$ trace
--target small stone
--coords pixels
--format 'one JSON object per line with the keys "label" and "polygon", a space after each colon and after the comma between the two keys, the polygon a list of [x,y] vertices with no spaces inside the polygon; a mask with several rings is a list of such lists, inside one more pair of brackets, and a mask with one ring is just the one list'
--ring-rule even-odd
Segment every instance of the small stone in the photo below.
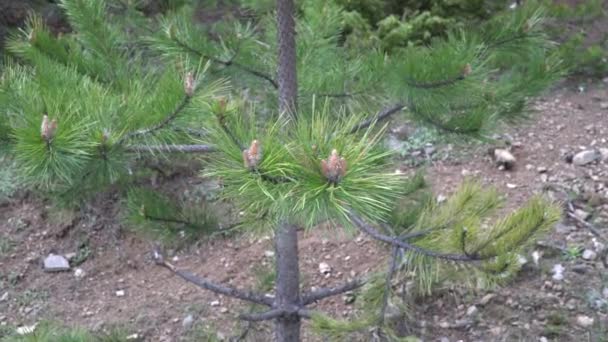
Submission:
{"label": "small stone", "polygon": [[25,335],[30,334],[34,332],[36,328],[38,323],[35,323],[35,324],[28,326],[23,326],[19,327],[16,329],[16,333],[19,335]]}
{"label": "small stone", "polygon": [[75,259],[77,255],[77,253],[73,252],[69,253],[66,253],[65,256],[66,259],[67,257],[68,261],[71,261]]}
{"label": "small stone", "polygon": [[440,340],[440,342],[450,342],[449,338],[445,337],[441,337]]}
{"label": "small stone", "polygon": [[578,153],[573,156],[572,163],[579,166],[583,166],[593,162],[597,160],[601,157],[599,152],[598,152],[594,150],[586,150]]}
{"label": "small stone", "polygon": [[273,251],[268,250],[264,252],[265,257],[269,258],[273,258],[275,256],[275,252]]}
{"label": "small stone", "polygon": [[74,276],[77,278],[81,278],[85,276],[85,271],[80,268],[76,268],[74,272]]}
{"label": "small stone", "polygon": [[577,324],[582,327],[587,328],[593,325],[594,323],[594,319],[591,317],[584,315],[578,315],[576,319]]}
{"label": "small stone", "polygon": [[494,152],[494,159],[498,166],[502,166],[503,168],[508,170],[512,168],[515,164],[516,163],[516,159],[511,152],[505,149],[495,149]]}
{"label": "small stone", "polygon": [[194,322],[194,318],[193,315],[190,314],[185,317],[182,322],[182,327],[187,330],[191,328]]}
{"label": "small stone", "polygon": [[0,297],[0,302],[3,302],[7,300],[9,296],[9,294],[10,293],[6,292]]}
{"label": "small stone", "polygon": [[585,221],[590,218],[591,214],[581,209],[577,209],[574,211],[574,215],[578,218],[583,221]]}
{"label": "small stone", "polygon": [[128,341],[143,341],[143,339],[136,333],[134,334],[129,335],[124,338]]}
{"label": "small stone", "polygon": [[608,102],[601,102],[600,104],[600,108],[603,109],[608,109]]}
{"label": "small stone", "polygon": [[552,270],[553,274],[552,278],[555,280],[560,281],[564,279],[563,273],[565,269],[561,264],[555,264]]}
{"label": "small stone", "polygon": [[69,263],[67,259],[61,255],[49,254],[44,260],[44,270],[47,272],[56,272],[65,271],[70,269]]}
{"label": "small stone", "polygon": [[319,272],[324,275],[328,275],[331,271],[331,268],[327,263],[323,262],[319,264]]}
{"label": "small stone", "polygon": [[506,184],[507,188],[512,189],[518,188],[517,187],[517,185],[512,183],[508,183]]}
{"label": "small stone", "polygon": [[541,336],[539,339],[539,342],[549,342],[549,341],[545,336]]}
{"label": "small stone", "polygon": [[537,172],[542,174],[547,172],[549,170],[545,167],[541,166],[536,168]]}
{"label": "small stone", "polygon": [[542,256],[542,252],[535,250],[532,254],[532,258],[535,265],[537,266],[539,265],[539,261]]}
{"label": "small stone", "polygon": [[468,316],[472,316],[478,313],[478,309],[474,304],[467,309],[466,314]]}
{"label": "small stone", "polygon": [[230,310],[227,309],[229,308],[223,307],[221,308],[220,309],[220,313],[226,313]]}
{"label": "small stone", "polygon": [[440,193],[437,197],[436,201],[440,204],[446,201],[447,199],[447,197],[445,195],[441,194]]}
{"label": "small stone", "polygon": [[582,258],[586,260],[592,260],[596,259],[597,255],[598,254],[594,251],[589,249],[585,249],[582,254]]}
{"label": "small stone", "polygon": [[488,293],[490,294],[486,294],[479,302],[479,305],[484,306],[488,304],[496,295],[492,293]]}
{"label": "small stone", "polygon": [[215,300],[215,301],[210,302],[210,306],[214,307],[218,307],[220,304],[219,300]]}
{"label": "small stone", "polygon": [[603,297],[607,299],[608,299],[608,287],[604,288],[603,287],[602,293]]}
{"label": "small stone", "polygon": [[119,297],[124,297],[125,295],[125,291],[123,290],[120,290],[116,291],[116,296]]}

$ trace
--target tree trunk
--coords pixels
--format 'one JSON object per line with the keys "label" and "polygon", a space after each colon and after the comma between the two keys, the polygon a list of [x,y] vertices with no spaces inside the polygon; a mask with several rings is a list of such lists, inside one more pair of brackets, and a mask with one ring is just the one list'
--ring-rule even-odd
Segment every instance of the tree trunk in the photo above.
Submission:
{"label": "tree trunk", "polygon": [[294,308],[294,313],[277,319],[275,323],[275,334],[278,342],[295,342],[300,341],[300,317],[297,312],[297,308],[300,303],[299,272],[298,241],[297,226],[282,222],[275,234],[276,266],[276,289],[275,306],[281,308]]}
{"label": "tree trunk", "polygon": [[279,99],[279,111],[283,113],[287,112],[295,116],[297,97],[296,45],[295,40],[295,22],[294,15],[295,13],[293,0],[277,0],[278,43],[278,73]]}
{"label": "tree trunk", "polygon": [[[286,220],[280,224],[275,233],[276,267],[276,284],[275,307],[286,309],[293,312],[275,321],[275,335],[278,342],[300,342],[300,331],[301,319],[297,312],[300,302],[298,242],[297,227]],[[282,114],[289,113],[296,119],[297,85],[294,4],[293,0],[277,0],[278,42],[278,73],[279,110]]]}

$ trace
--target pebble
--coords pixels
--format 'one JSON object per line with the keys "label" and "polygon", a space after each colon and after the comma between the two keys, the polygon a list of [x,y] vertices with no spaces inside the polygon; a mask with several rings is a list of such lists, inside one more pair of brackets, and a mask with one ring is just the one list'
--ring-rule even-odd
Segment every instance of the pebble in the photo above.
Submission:
{"label": "pebble", "polygon": [[603,287],[602,294],[604,297],[604,298],[608,299],[608,287],[604,288]]}
{"label": "pebble", "polygon": [[592,150],[586,150],[578,153],[573,156],[572,163],[579,166],[583,166],[588,164],[599,159],[600,155],[598,151]]}
{"label": "pebble", "polygon": [[327,276],[328,275],[331,273],[331,268],[328,263],[322,262],[319,265],[319,272],[322,274]]}
{"label": "pebble", "polygon": [[224,307],[223,307],[221,308],[220,309],[220,313],[226,313],[228,312],[228,308]]}
{"label": "pebble", "polygon": [[581,220],[586,221],[591,215],[591,214],[581,209],[577,209],[574,211],[574,215]]}
{"label": "pebble", "polygon": [[65,271],[70,269],[69,263],[67,259],[61,255],[49,254],[44,260],[44,270],[48,272],[56,272]]}
{"label": "pebble", "polygon": [[77,278],[81,278],[85,276],[85,271],[80,268],[76,268],[74,272],[74,276]]}
{"label": "pebble", "polygon": [[219,306],[220,304],[221,303],[217,300],[210,302],[210,306],[215,307]]}
{"label": "pebble", "polygon": [[596,259],[597,255],[598,254],[594,251],[589,249],[585,249],[582,254],[582,258],[586,260],[592,260]]}
{"label": "pebble", "polygon": [[275,252],[273,251],[268,250],[264,252],[265,257],[270,258],[271,258],[275,256]]}
{"label": "pebble", "polygon": [[586,328],[592,326],[594,323],[594,318],[584,315],[578,315],[576,319],[577,324],[582,327]]}
{"label": "pebble", "polygon": [[0,298],[0,302],[6,301],[8,299],[9,295],[8,291],[7,293],[6,291]]}
{"label": "pebble", "polygon": [[194,322],[194,318],[193,315],[190,314],[185,317],[182,322],[182,327],[185,329],[190,329],[192,326]]}
{"label": "pebble", "polygon": [[468,316],[472,316],[478,313],[478,309],[474,304],[467,309],[466,313]]}
{"label": "pebble", "polygon": [[488,304],[496,295],[492,293],[488,293],[490,294],[487,294],[483,297],[482,298],[479,302],[480,305],[484,306]]}
{"label": "pebble", "polygon": [[516,161],[516,159],[511,152],[505,149],[495,149],[494,152],[494,158],[497,164],[505,169],[510,169],[515,165]]}
{"label": "pebble", "polygon": [[564,279],[563,273],[565,269],[561,264],[555,264],[552,270],[553,274],[552,278],[555,280],[560,281]]}
{"label": "pebble", "polygon": [[125,295],[125,291],[123,290],[120,290],[116,291],[116,296],[119,297],[124,297]]}

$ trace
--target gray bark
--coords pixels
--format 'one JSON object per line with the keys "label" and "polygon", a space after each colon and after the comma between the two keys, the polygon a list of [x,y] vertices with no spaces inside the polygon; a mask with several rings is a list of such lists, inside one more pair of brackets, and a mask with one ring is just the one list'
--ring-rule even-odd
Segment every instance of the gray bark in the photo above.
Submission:
{"label": "gray bark", "polygon": [[[276,271],[277,275],[276,282],[275,308],[286,310],[286,314],[276,319],[275,324],[275,335],[278,342],[300,342],[300,334],[301,318],[298,312],[301,306],[299,282],[299,267],[297,227],[284,221],[277,228],[275,236],[276,264]],[[293,0],[277,0],[278,44],[278,73],[279,110],[282,114],[289,113],[296,119],[297,87],[296,53],[295,32],[295,12]]]}
{"label": "gray bark", "polygon": [[295,113],[297,98],[297,78],[296,63],[295,22],[294,16],[295,12],[293,0],[277,0],[278,43],[278,74],[279,100],[279,111],[282,113],[288,112],[295,117]]}
{"label": "gray bark", "polygon": [[276,284],[275,307],[281,309],[285,310],[286,314],[276,319],[275,324],[275,335],[278,342],[295,342],[300,341],[300,332],[301,318],[298,312],[300,305],[299,268],[298,245],[297,226],[286,223],[282,223],[278,228],[275,234],[276,268]]}

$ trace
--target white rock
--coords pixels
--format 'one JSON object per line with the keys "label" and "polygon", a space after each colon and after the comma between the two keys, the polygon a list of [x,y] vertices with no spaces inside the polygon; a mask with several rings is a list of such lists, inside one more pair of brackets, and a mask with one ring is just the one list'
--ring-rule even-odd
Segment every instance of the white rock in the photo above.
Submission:
{"label": "white rock", "polygon": [[80,268],[76,268],[74,272],[74,276],[77,278],[81,278],[85,276],[85,271]]}
{"label": "white rock", "polygon": [[604,298],[608,299],[608,287],[607,287],[602,290],[602,294]]}
{"label": "white rock", "polygon": [[480,305],[484,306],[488,304],[496,295],[492,293],[488,293],[490,294],[486,294],[479,302]]}
{"label": "white rock", "polygon": [[16,329],[16,333],[19,335],[25,335],[30,334],[34,332],[36,328],[38,323],[35,323],[35,324],[28,326],[23,326],[19,327]]}
{"label": "white rock", "polygon": [[44,260],[44,270],[48,272],[54,272],[65,271],[70,269],[69,263],[67,259],[61,255],[49,254]]}
{"label": "white rock", "polygon": [[123,290],[120,290],[116,291],[116,296],[119,297],[124,297],[125,295],[125,291]]}
{"label": "white rock", "polygon": [[6,301],[8,299],[9,295],[8,291],[7,293],[6,291],[0,298],[0,302]]}
{"label": "white rock", "polygon": [[274,257],[275,256],[275,252],[274,251],[266,250],[264,253],[265,257],[270,258]]}
{"label": "white rock", "polygon": [[541,336],[539,339],[539,342],[549,342],[549,341],[545,336]]}
{"label": "white rock", "polygon": [[581,220],[586,221],[591,215],[591,214],[581,209],[575,209],[574,214],[575,216]]}
{"label": "white rock", "polygon": [[518,188],[517,187],[517,185],[516,184],[508,183],[506,184],[507,188],[512,189]]}
{"label": "white rock", "polygon": [[560,281],[564,279],[564,277],[563,273],[565,269],[561,264],[555,264],[552,270],[553,274],[552,278],[555,280]]}
{"label": "white rock", "polygon": [[190,314],[183,319],[182,323],[182,327],[185,329],[190,329],[192,326],[194,322],[194,318],[193,315]]}
{"label": "white rock", "polygon": [[210,302],[210,304],[212,307],[216,307],[220,305],[220,304],[219,300],[215,300],[215,301]]}
{"label": "white rock", "polygon": [[581,152],[580,152],[575,155],[574,156],[572,160],[573,164],[580,166],[586,165],[600,158],[600,153],[594,150],[586,150]]}
{"label": "white rock", "polygon": [[516,159],[511,152],[505,149],[495,149],[494,152],[494,158],[496,162],[499,166],[503,166],[506,169],[511,169],[514,165],[516,163]]}
{"label": "white rock", "polygon": [[324,275],[327,275],[331,272],[331,268],[328,263],[322,262],[319,265],[319,272]]}
{"label": "white rock", "polygon": [[578,315],[576,319],[577,324],[582,327],[586,328],[592,326],[594,323],[594,318],[588,316],[582,315]]}
{"label": "white rock", "polygon": [[594,251],[589,249],[585,249],[582,254],[582,258],[586,260],[592,260],[596,259],[597,255],[598,254]]}
{"label": "white rock", "polygon": [[470,316],[474,315],[478,313],[478,308],[474,305],[473,305],[469,307],[466,312],[467,315]]}
{"label": "white rock", "polygon": [[534,264],[538,266],[539,265],[539,261],[542,256],[542,252],[535,250],[534,252],[533,250],[532,256]]}
{"label": "white rock", "polygon": [[445,195],[441,194],[439,194],[436,199],[437,203],[442,203],[446,201],[447,199],[447,197]]}

